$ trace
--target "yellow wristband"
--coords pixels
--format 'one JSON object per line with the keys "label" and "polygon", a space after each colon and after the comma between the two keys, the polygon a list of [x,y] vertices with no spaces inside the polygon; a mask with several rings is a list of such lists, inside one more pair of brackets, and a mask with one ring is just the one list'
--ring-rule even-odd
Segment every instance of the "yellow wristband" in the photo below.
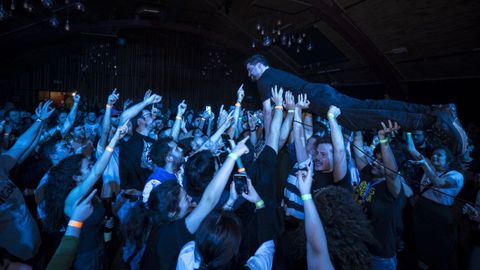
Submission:
{"label": "yellow wristband", "polygon": [[204,121],[205,121],[205,118],[202,117],[201,120]]}
{"label": "yellow wristband", "polygon": [[385,144],[389,142],[389,139],[387,138],[383,139],[381,139],[378,141],[382,144]]}
{"label": "yellow wristband", "polygon": [[312,200],[312,195],[310,194],[303,194],[305,195],[301,195],[302,202],[303,201]]}
{"label": "yellow wristband", "polygon": [[237,102],[236,104],[235,102],[235,107],[241,107],[241,104]]}
{"label": "yellow wristband", "polygon": [[238,168],[237,172],[240,173],[242,173],[246,171],[245,168]]}
{"label": "yellow wristband", "polygon": [[68,224],[68,226],[74,227],[80,229],[82,228],[83,224],[83,222],[72,220],[70,220]]}
{"label": "yellow wristband", "polygon": [[334,114],[332,113],[327,113],[327,118],[335,118]]}
{"label": "yellow wristband", "polygon": [[232,152],[233,153],[231,153],[227,156],[233,159],[236,160],[238,159],[238,155],[237,154]]}
{"label": "yellow wristband", "polygon": [[182,120],[182,117],[180,116],[176,116],[177,121],[178,120]]}
{"label": "yellow wristband", "polygon": [[112,105],[107,104],[106,107],[107,108],[112,108],[114,106]]}
{"label": "yellow wristband", "polygon": [[108,146],[106,146],[105,150],[109,152],[112,152],[113,154],[114,150],[112,147]]}
{"label": "yellow wristband", "polygon": [[283,109],[283,107],[284,106],[278,105],[273,108],[277,109]]}
{"label": "yellow wristband", "polygon": [[263,200],[261,200],[255,203],[256,209],[258,209],[262,208],[265,204]]}

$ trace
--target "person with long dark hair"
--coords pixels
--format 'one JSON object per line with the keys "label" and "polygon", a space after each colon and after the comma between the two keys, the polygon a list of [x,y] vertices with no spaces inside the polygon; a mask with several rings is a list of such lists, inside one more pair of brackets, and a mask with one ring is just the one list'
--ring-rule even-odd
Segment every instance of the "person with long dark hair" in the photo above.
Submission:
{"label": "person with long dark hair", "polygon": [[[127,235],[127,241],[134,241],[137,250],[144,239],[148,239],[146,243],[142,264],[142,269],[171,269],[175,267],[177,258],[182,246],[193,239],[193,235],[207,215],[212,211],[217,203],[233,169],[236,159],[249,151],[244,142],[249,139],[247,137],[240,142],[232,151],[220,169],[206,188],[197,206],[195,208],[190,197],[185,191],[177,182],[171,181],[166,182],[154,188],[147,204],[149,211],[156,211],[148,215],[141,215],[145,218],[137,218],[142,221],[143,230],[137,230],[136,235]],[[166,194],[166,198],[159,197],[158,192]]]}
{"label": "person with long dark hair", "polygon": [[420,195],[413,209],[413,235],[418,258],[418,266],[422,269],[450,269],[450,264],[455,247],[456,227],[453,214],[451,207],[454,203],[455,198],[463,186],[464,180],[459,164],[448,148],[441,146],[434,149],[431,159],[427,159],[416,150],[412,139],[411,134],[407,133],[407,149],[414,159],[411,163],[420,165],[424,172],[420,185]]}
{"label": "person with long dark hair", "polygon": [[[63,231],[66,226],[67,217],[72,215],[73,206],[76,201],[87,194],[93,187],[102,174],[111,157],[117,142],[126,134],[127,128],[126,122],[122,127],[118,128],[115,134],[106,148],[106,150],[92,167],[90,161],[81,155],[73,155],[63,160],[56,166],[51,169],[49,177],[45,187],[46,192],[45,197],[45,209],[44,230],[48,233],[57,233]],[[102,205],[97,199],[93,201],[94,210],[93,214],[86,220],[83,227],[77,252],[73,265],[73,269],[102,269],[102,239],[101,223],[103,222],[105,210]]]}

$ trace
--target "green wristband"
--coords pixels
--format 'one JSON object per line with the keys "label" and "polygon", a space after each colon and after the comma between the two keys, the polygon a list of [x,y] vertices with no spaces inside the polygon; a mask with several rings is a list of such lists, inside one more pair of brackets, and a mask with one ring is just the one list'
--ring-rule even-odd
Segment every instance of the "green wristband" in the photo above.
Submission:
{"label": "green wristband", "polygon": [[301,198],[303,201],[312,200],[312,195],[310,194],[305,194],[301,196]]}
{"label": "green wristband", "polygon": [[261,208],[265,205],[263,200],[261,200],[255,203],[256,209],[260,209]]}

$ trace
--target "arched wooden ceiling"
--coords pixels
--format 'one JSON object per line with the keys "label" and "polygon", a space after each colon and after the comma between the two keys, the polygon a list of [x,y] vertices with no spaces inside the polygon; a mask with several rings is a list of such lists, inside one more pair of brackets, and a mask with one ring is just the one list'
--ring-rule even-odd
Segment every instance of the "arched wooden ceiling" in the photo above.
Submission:
{"label": "arched wooden ceiling", "polygon": [[[312,0],[308,1],[294,0],[156,0],[144,1],[122,0],[94,1],[85,1],[86,13],[81,13],[69,8],[69,15],[72,26],[71,32],[50,29],[47,22],[53,12],[39,6],[34,14],[30,14],[22,10],[20,0],[12,18],[6,21],[0,21],[0,48],[4,56],[9,56],[16,51],[70,35],[87,32],[114,35],[123,29],[141,27],[182,31],[202,36],[247,55],[257,51],[265,53],[275,65],[308,78],[344,84],[384,83],[393,98],[402,96],[405,82],[451,78],[480,78],[480,0]],[[258,39],[256,23],[274,25],[280,18],[284,32],[301,32],[308,28],[315,28],[345,56],[345,61],[304,66],[281,46],[276,45],[265,48],[251,48],[252,41]],[[63,1],[57,1],[55,8],[60,21],[66,17]]]}

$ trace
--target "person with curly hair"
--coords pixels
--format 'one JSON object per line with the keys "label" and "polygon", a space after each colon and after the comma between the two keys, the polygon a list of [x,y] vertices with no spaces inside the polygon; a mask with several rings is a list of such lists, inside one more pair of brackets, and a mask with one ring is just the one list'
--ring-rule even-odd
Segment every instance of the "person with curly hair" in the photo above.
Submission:
{"label": "person with curly hair", "polygon": [[[127,132],[127,124],[125,123],[122,127],[118,128],[105,151],[92,167],[91,162],[82,155],[74,155],[64,159],[56,166],[52,168],[47,182],[45,185],[45,209],[44,230],[48,233],[53,234],[61,232],[65,229],[67,221],[67,217],[71,217],[74,203],[79,199],[89,193],[102,174],[112,155],[116,144]],[[103,237],[101,224],[104,218],[105,210],[102,205],[98,200],[94,200],[93,204],[94,208],[94,213],[84,222],[75,259],[73,263],[73,269],[102,269]]]}
{"label": "person with curly hair", "polygon": [[325,231],[331,261],[336,269],[370,269],[371,264],[370,260],[371,256],[368,247],[378,245],[369,222],[366,218],[361,209],[355,202],[351,193],[343,188],[333,186],[329,186],[319,191],[314,197],[314,201],[323,224]]}

